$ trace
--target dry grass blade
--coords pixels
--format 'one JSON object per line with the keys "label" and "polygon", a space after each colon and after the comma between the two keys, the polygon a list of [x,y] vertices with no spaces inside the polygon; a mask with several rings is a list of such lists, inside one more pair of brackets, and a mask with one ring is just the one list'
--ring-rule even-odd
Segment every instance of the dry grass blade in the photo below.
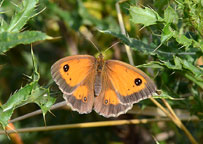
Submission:
{"label": "dry grass blade", "polygon": [[[116,4],[116,9],[119,23],[122,34],[126,35],[125,27],[124,24],[122,16],[120,9],[120,6],[118,1]],[[129,46],[125,44],[125,46],[124,44],[128,57],[129,61],[131,65],[134,65],[134,60],[133,62],[132,54],[131,50]]]}
{"label": "dry grass blade", "polygon": [[[151,119],[141,119],[123,120],[114,120],[110,121],[92,122],[83,123],[73,124],[57,125],[53,126],[39,127],[27,128],[17,129],[14,131],[10,130],[6,131],[8,134],[17,132],[20,133],[32,132],[43,131],[60,130],[64,129],[81,128],[86,128],[99,127],[116,126],[120,125],[137,124],[145,124],[153,122],[166,121],[171,121],[171,119],[167,118],[153,118]],[[198,119],[196,118],[190,118],[190,120],[198,121]],[[0,135],[5,134],[5,131],[0,131]],[[189,120],[184,118],[180,120]]]}
{"label": "dry grass blade", "polygon": [[169,105],[166,101],[164,102],[167,107],[170,107],[169,110],[170,112],[169,112],[159,103],[152,97],[150,98],[153,103],[158,106],[161,110],[165,112],[166,115],[170,118],[171,118],[172,121],[181,129],[185,132],[192,144],[198,144],[198,143],[187,129],[178,118],[175,118],[176,116],[174,112],[170,113],[171,111],[173,111],[171,107]]}
{"label": "dry grass blade", "polygon": [[[22,116],[20,116],[16,118],[9,121],[9,123],[12,123],[17,121],[24,120],[24,119],[32,117],[37,115],[42,114],[42,110],[41,109],[24,115]],[[50,110],[58,109],[59,108],[67,105],[65,101],[61,101],[63,102],[60,102],[52,106]]]}
{"label": "dry grass blade", "polygon": [[191,141],[192,143],[197,144],[196,140],[194,138],[188,130],[181,121],[176,115],[172,108],[171,107],[165,99],[162,99],[162,100],[170,112],[173,117],[174,121],[176,121],[176,122],[180,129],[181,128],[183,130]]}

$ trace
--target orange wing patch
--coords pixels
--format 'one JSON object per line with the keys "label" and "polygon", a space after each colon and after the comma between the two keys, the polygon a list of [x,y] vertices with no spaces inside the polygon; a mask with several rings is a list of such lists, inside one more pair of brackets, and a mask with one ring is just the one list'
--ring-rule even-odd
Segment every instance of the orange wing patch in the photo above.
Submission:
{"label": "orange wing patch", "polygon": [[93,62],[89,59],[75,59],[65,62],[61,63],[60,66],[60,73],[62,77],[66,82],[69,86],[73,87],[80,83],[88,74],[90,70],[92,63]]}
{"label": "orange wing patch", "polygon": [[82,100],[83,102],[87,102],[88,90],[87,86],[83,85],[84,86],[80,86],[74,91],[73,96],[78,100]]}
{"label": "orange wing patch", "polygon": [[78,85],[82,83],[89,74],[95,71],[95,63],[96,59],[92,56],[86,55],[74,55],[76,56],[71,56],[63,58],[57,61],[51,68],[51,73],[54,80],[57,84],[62,92],[68,95],[72,94],[72,93]]}
{"label": "orange wing patch", "polygon": [[104,103],[105,105],[109,104],[118,105],[120,101],[119,100],[116,94],[112,89],[109,89],[105,91],[104,98]]}
{"label": "orange wing patch", "polygon": [[108,76],[110,77],[111,81],[113,84],[116,90],[123,96],[127,96],[140,91],[146,87],[145,85],[147,82],[145,78],[140,74],[134,70],[130,69],[127,67],[120,65],[111,65],[110,67],[111,71],[108,71]]}

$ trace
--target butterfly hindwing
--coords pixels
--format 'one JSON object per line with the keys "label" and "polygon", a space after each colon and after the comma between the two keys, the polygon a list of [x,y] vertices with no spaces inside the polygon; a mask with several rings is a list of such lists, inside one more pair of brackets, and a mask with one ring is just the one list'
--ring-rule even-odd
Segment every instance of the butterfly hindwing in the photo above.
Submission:
{"label": "butterfly hindwing", "polygon": [[88,75],[86,79],[77,87],[71,95],[64,94],[63,96],[67,103],[72,109],[73,110],[77,111],[82,114],[86,113],[90,113],[92,110],[93,105],[94,101],[94,91],[93,86],[94,78],[95,77],[91,76],[95,74],[94,71],[92,73]]}
{"label": "butterfly hindwing", "polygon": [[106,72],[115,90],[118,95],[119,100],[124,104],[132,104],[140,101],[141,100],[145,99],[152,95],[156,91],[156,87],[154,83],[145,73],[138,69],[126,63],[120,61],[112,60],[107,60],[104,65],[104,69]]}
{"label": "butterfly hindwing", "polygon": [[101,75],[102,82],[101,85],[101,91],[99,95],[95,98],[94,106],[94,110],[101,115],[103,115],[105,117],[116,117],[120,115],[121,114],[125,113],[130,109],[132,108],[132,104],[126,105],[121,104],[121,103],[115,91],[111,82],[108,78],[105,71],[103,71],[103,73]]}

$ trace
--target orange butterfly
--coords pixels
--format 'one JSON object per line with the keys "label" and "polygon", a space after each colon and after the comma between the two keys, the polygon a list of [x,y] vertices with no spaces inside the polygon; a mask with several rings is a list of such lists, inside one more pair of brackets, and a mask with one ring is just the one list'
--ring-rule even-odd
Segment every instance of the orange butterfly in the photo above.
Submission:
{"label": "orange butterfly", "polygon": [[152,80],[143,72],[135,67],[123,62],[115,60],[110,60],[104,61],[102,53],[98,58],[88,55],[78,55],[66,57],[59,60],[51,67],[51,73],[54,80],[57,84],[62,92],[63,92],[63,96],[67,103],[74,111],[78,111],[80,114],[89,113],[94,109],[96,112],[105,117],[116,117],[120,115],[125,113],[132,108],[133,104],[138,102],[149,97],[156,92],[156,86]]}

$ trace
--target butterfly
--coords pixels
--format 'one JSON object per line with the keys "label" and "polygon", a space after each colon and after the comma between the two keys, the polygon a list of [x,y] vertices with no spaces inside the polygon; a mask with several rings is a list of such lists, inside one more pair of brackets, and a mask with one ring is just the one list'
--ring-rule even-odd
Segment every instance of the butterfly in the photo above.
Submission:
{"label": "butterfly", "polygon": [[143,72],[137,68],[126,63],[116,60],[107,60],[105,61],[101,53],[97,58],[93,56],[87,55],[79,55],[69,56],[61,59],[54,63],[51,68],[51,73],[52,77],[63,93],[63,97],[66,101],[68,106],[70,106],[72,110],[76,111],[82,114],[90,113],[94,109],[97,113],[106,117],[116,117],[120,115],[125,113],[132,108],[133,104],[138,102],[151,96],[156,92],[156,86],[152,80]]}

